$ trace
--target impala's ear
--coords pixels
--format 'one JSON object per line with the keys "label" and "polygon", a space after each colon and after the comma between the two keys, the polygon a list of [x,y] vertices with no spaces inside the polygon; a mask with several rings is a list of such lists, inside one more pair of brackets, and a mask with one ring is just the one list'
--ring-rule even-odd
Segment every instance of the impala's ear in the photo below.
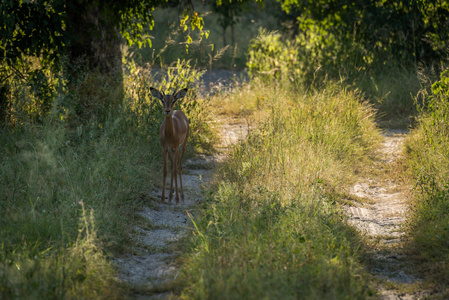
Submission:
{"label": "impala's ear", "polygon": [[185,97],[186,94],[188,90],[189,89],[186,88],[182,89],[179,91],[174,95],[174,99],[176,100],[183,99],[181,98]]}
{"label": "impala's ear", "polygon": [[153,97],[155,97],[161,100],[163,100],[164,95],[157,89],[156,89],[152,87],[150,87],[150,91]]}

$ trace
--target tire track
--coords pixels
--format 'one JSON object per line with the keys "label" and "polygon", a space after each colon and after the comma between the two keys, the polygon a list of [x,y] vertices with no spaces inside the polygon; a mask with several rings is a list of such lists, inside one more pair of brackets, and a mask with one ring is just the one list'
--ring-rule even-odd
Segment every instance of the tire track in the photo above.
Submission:
{"label": "tire track", "polygon": [[409,258],[402,251],[404,240],[404,230],[403,225],[407,218],[408,209],[406,192],[410,189],[402,185],[394,176],[390,176],[401,156],[403,143],[408,131],[396,130],[388,130],[383,133],[384,141],[377,153],[377,157],[374,165],[379,174],[389,174],[382,176],[373,174],[367,178],[361,178],[350,190],[350,194],[363,201],[355,206],[346,206],[345,209],[349,223],[365,234],[369,241],[369,270],[380,282],[378,287],[380,299],[416,299],[422,297],[424,293],[420,291],[409,293],[401,292],[405,290],[410,290],[412,285],[417,284],[422,280],[413,274]]}

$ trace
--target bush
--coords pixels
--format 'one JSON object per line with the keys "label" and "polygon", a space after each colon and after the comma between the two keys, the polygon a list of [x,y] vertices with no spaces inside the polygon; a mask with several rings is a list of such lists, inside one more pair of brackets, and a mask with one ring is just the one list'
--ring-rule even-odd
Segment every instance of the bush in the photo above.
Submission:
{"label": "bush", "polygon": [[186,87],[189,89],[187,96],[176,104],[176,109],[181,109],[188,117],[190,126],[189,143],[192,147],[190,148],[200,152],[205,151],[210,151],[212,145],[216,139],[210,126],[211,120],[211,115],[209,105],[209,98],[199,98],[199,87],[204,71],[200,71],[190,66],[190,61],[178,60],[174,66],[170,66],[163,70],[152,70],[149,65],[143,66],[137,65],[132,59],[126,62],[130,73],[125,82],[129,107],[135,116],[136,127],[143,123],[146,127],[152,128],[152,138],[157,138],[159,133],[159,126],[163,119],[162,108],[159,100],[151,97],[150,90],[152,86],[162,91],[167,94]]}
{"label": "bush", "polygon": [[288,40],[284,42],[280,33],[276,32],[268,32],[264,30],[261,30],[258,36],[250,42],[249,53],[249,58],[247,64],[248,69],[251,76],[260,78],[265,81],[273,81],[278,80],[282,81],[293,82],[299,79],[299,76],[303,74],[304,69],[301,65],[299,50],[295,43]]}
{"label": "bush", "polygon": [[316,28],[311,30],[307,34],[300,34],[292,41],[277,32],[269,32],[265,30],[261,30],[258,36],[250,42],[249,53],[249,58],[247,64],[249,71],[252,76],[256,75],[265,80],[270,80],[274,79],[283,82],[297,83],[308,85],[324,86],[327,78],[338,80],[345,77],[353,78],[357,73],[357,75],[369,65],[369,60],[363,53],[356,42],[345,42],[337,39],[329,33],[320,31]]}

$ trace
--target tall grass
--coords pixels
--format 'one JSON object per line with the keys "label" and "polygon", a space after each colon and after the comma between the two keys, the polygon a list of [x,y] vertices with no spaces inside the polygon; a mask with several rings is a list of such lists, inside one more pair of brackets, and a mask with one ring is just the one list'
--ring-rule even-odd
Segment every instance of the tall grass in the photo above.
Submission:
{"label": "tall grass", "polygon": [[[135,67],[126,75],[124,93],[118,93],[101,74],[90,73],[82,77],[80,84],[58,95],[50,114],[40,125],[23,119],[14,126],[2,128],[0,134],[0,298],[37,299],[66,298],[122,298],[125,288],[114,280],[115,271],[108,259],[109,255],[124,252],[131,244],[130,235],[137,221],[136,212],[144,205],[151,205],[154,200],[148,196],[148,191],[160,185],[161,162],[158,129],[163,117],[159,102],[150,98],[149,86],[164,84],[166,88],[175,88],[175,76],[165,78],[163,82],[155,82],[145,67]],[[208,128],[207,102],[197,98],[194,85],[181,106],[191,120],[192,131],[196,137],[189,142],[190,154],[196,149],[207,149],[210,137]],[[183,74],[182,81],[176,81],[180,85],[190,85],[195,78],[186,64],[182,64],[176,71]],[[79,107],[92,108],[91,112],[78,112]],[[109,101],[115,105],[101,105]]]}
{"label": "tall grass", "polygon": [[409,225],[409,231],[411,238],[410,245],[414,252],[423,263],[421,267],[431,281],[447,295],[449,264],[449,71],[445,70],[432,86],[432,94],[428,94],[423,104],[418,107],[421,111],[418,121],[417,129],[413,130],[406,144],[407,163],[416,181],[415,192],[415,198],[412,204],[412,214]]}
{"label": "tall grass", "polygon": [[[66,129],[63,124],[47,124],[40,126],[29,125],[26,129],[11,131],[3,130],[1,135],[2,153],[0,198],[1,202],[1,266],[2,294],[4,298],[29,296],[33,298],[44,299],[61,296],[73,290],[73,298],[82,297],[95,298],[97,294],[101,296],[104,290],[115,290],[115,284],[112,280],[113,270],[106,258],[106,251],[120,251],[128,244],[129,222],[142,202],[151,200],[142,196],[154,183],[150,174],[157,174],[157,158],[155,149],[143,134],[125,134],[124,120],[112,120],[106,124],[77,127],[74,131]],[[80,202],[89,210],[93,210],[93,218],[88,220],[98,233],[98,239],[94,234],[89,237],[89,245],[96,244],[95,249],[83,249],[83,236],[77,237],[83,211]],[[93,275],[99,282],[90,280]]]}
{"label": "tall grass", "polygon": [[339,209],[341,185],[351,180],[352,173],[376,144],[380,138],[373,121],[373,111],[367,103],[361,103],[359,94],[346,90],[337,84],[328,84],[325,90],[308,93],[294,88],[287,89],[261,84],[252,86],[245,101],[259,104],[259,110],[265,111],[259,126],[250,133],[247,139],[233,149],[230,159],[222,167],[216,188],[208,198],[201,215],[194,220],[196,228],[191,250],[186,259],[182,281],[185,287],[181,293],[184,298],[217,299],[246,299],[349,298],[364,299],[372,293],[359,262],[364,247],[360,237],[344,220]]}
{"label": "tall grass", "polygon": [[[30,237],[30,233],[25,235],[22,230],[21,243],[16,245],[12,252],[8,249],[11,245],[2,243],[0,258],[0,281],[1,287],[0,294],[3,299],[77,299],[81,298],[112,299],[120,298],[121,288],[115,284],[113,277],[114,271],[98,244],[95,227],[93,210],[88,213],[80,203],[81,209],[79,224],[79,233],[75,240],[66,246],[58,245],[49,246],[44,236],[34,242]],[[35,226],[34,234],[42,230],[38,220],[31,225]],[[10,229],[8,225],[2,224],[3,228]],[[31,226],[24,221],[23,226]]]}

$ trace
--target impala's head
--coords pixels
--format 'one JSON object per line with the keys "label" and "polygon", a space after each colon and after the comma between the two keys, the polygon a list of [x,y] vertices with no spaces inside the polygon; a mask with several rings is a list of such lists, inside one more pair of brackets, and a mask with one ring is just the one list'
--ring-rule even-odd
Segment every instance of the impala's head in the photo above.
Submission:
{"label": "impala's head", "polygon": [[156,89],[152,87],[150,89],[152,96],[157,98],[160,99],[163,105],[164,111],[166,116],[168,116],[172,114],[174,110],[174,105],[176,101],[183,98],[186,94],[188,90],[187,88],[182,89],[177,92],[176,92],[171,95],[166,95],[162,93],[157,89]]}

